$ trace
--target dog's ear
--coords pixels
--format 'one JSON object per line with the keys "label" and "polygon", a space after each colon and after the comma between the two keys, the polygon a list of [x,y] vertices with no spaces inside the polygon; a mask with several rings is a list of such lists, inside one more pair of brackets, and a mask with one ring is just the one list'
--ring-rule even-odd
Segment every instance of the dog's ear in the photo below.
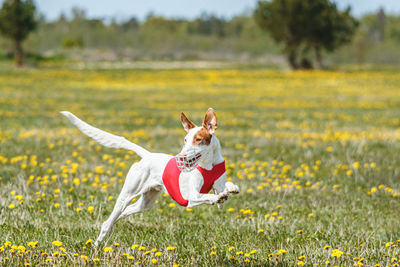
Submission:
{"label": "dog's ear", "polygon": [[203,122],[203,127],[208,130],[209,130],[210,133],[213,134],[217,128],[217,118],[215,113],[213,109],[211,108],[209,108],[205,116],[205,118]]}
{"label": "dog's ear", "polygon": [[197,127],[185,116],[185,115],[182,111],[181,114],[181,121],[184,128],[187,133],[190,129]]}

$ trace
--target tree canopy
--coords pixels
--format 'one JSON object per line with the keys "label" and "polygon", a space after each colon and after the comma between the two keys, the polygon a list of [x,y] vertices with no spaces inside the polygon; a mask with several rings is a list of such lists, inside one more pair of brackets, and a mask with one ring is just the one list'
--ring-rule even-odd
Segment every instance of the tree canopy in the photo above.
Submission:
{"label": "tree canopy", "polygon": [[[254,13],[254,17],[257,24],[263,29],[269,32],[272,38],[276,41],[284,44],[284,49],[291,67],[295,69],[303,67],[312,67],[311,61],[308,58],[308,51],[314,50],[317,65],[322,66],[322,61],[321,50],[332,51],[345,43],[350,42],[358,24],[356,20],[350,15],[350,7],[344,11],[338,10],[335,3],[333,3],[328,0],[315,0],[311,1],[297,0],[275,0],[271,1],[259,1]],[[299,63],[299,55],[302,59]]]}
{"label": "tree canopy", "polygon": [[5,0],[0,11],[0,32],[5,36],[13,40],[15,44],[15,53],[16,63],[18,66],[22,65],[22,42],[26,39],[30,32],[34,30],[37,26],[36,13],[36,8],[32,0]]}

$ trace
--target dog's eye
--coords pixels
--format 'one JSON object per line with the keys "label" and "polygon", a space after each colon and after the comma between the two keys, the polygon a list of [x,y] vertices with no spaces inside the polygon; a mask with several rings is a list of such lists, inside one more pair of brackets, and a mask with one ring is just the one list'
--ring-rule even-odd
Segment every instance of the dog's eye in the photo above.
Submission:
{"label": "dog's eye", "polygon": [[203,140],[200,138],[196,138],[195,142],[196,141],[197,142],[201,142]]}

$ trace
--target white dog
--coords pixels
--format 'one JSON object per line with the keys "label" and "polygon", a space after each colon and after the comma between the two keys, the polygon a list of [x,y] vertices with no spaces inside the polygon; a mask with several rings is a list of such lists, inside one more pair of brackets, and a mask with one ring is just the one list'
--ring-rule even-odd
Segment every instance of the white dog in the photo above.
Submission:
{"label": "white dog", "polygon": [[[218,207],[222,208],[223,203],[228,197],[229,193],[239,193],[239,187],[227,181],[224,159],[221,154],[219,141],[214,134],[217,127],[217,119],[214,111],[211,107],[206,114],[202,127],[197,127],[181,112],[181,120],[187,133],[182,151],[175,157],[161,153],[152,153],[120,136],[111,134],[91,126],[67,111],[60,112],[84,133],[104,146],[131,150],[138,154],[142,159],[131,166],[120,194],[111,215],[102,225],[100,234],[95,243],[97,247],[112,230],[113,226],[117,221],[130,215],[148,210],[153,207],[156,199],[162,190],[168,193],[178,204],[190,208],[202,204],[213,204],[218,203]],[[130,201],[140,195],[141,199],[134,203]],[[214,190],[214,194],[207,194],[212,189]]]}

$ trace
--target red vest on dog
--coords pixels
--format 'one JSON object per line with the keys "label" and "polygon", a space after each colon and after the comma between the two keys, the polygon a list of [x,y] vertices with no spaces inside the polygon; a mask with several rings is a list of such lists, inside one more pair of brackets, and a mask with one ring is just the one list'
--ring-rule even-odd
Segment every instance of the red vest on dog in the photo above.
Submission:
{"label": "red vest on dog", "polygon": [[[188,206],[188,200],[184,199],[180,191],[179,182],[179,177],[181,172],[177,166],[176,159],[175,157],[170,159],[165,168],[162,177],[164,185],[168,193],[176,202],[182,206]],[[224,174],[226,170],[225,167],[225,161],[224,161],[214,166],[211,170],[207,170],[198,166],[197,167],[203,177],[204,182],[202,187],[199,193],[207,193],[211,190],[214,183],[219,177]]]}

